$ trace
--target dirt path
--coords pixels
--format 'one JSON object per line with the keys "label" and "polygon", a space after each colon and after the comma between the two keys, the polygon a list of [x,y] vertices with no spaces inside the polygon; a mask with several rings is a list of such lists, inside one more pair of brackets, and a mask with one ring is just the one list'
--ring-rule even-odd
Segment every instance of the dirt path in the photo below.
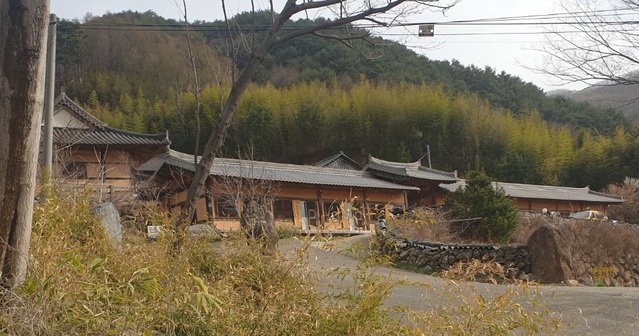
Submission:
{"label": "dirt path", "polygon": [[[554,314],[561,314],[565,322],[572,326],[569,330],[569,335],[639,335],[639,292],[638,288],[541,286],[539,291],[550,301],[550,308]],[[327,274],[338,269],[354,272],[358,265],[357,251],[362,251],[361,247],[366,245],[368,237],[360,236],[325,242],[313,242],[308,249],[308,267],[319,275],[320,281],[330,285],[326,287],[342,288],[354,285],[347,275],[343,281],[335,275]],[[390,280],[399,282],[390,297],[386,300],[385,304],[407,306],[417,311],[433,308],[451,287],[449,282],[440,278],[389,267],[378,267],[374,271]],[[485,295],[503,292],[505,286],[471,282],[462,284],[462,294],[473,289]],[[280,242],[280,249],[286,254],[294,253],[295,249],[302,245],[299,239],[287,239]]]}

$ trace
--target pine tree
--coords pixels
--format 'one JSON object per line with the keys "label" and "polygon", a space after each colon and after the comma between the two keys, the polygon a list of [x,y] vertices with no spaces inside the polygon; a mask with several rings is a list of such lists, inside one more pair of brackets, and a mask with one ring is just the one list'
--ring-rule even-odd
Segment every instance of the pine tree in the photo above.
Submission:
{"label": "pine tree", "polygon": [[453,216],[460,219],[481,218],[476,224],[472,224],[466,231],[470,238],[477,239],[500,242],[501,243],[507,242],[510,236],[515,229],[517,224],[517,211],[513,202],[505,193],[501,188],[493,188],[491,179],[483,173],[478,171],[471,171],[466,182],[466,187],[449,194],[446,200],[446,205],[450,210]]}

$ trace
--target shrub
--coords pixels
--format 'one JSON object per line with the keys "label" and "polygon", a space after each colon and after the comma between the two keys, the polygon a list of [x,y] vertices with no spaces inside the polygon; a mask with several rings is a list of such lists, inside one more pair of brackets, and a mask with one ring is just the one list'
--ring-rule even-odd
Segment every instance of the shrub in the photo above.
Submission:
{"label": "shrub", "polygon": [[480,172],[474,171],[469,173],[465,188],[461,188],[449,194],[446,199],[446,206],[450,211],[452,216],[459,219],[470,219],[479,218],[477,222],[471,223],[464,231],[472,238],[481,240],[496,241],[501,243],[506,242],[516,227],[517,223],[517,212],[513,201],[506,195],[503,189],[493,188],[490,178]]}
{"label": "shrub", "polygon": [[626,177],[623,183],[619,185],[615,184],[609,185],[604,191],[608,193],[622,196],[624,200],[623,204],[615,205],[610,205],[607,209],[607,214],[610,218],[626,222],[627,223],[639,224],[639,179]]}
{"label": "shrub", "polygon": [[387,219],[387,225],[389,230],[397,234],[403,238],[410,239],[435,241],[442,242],[461,242],[459,235],[454,229],[444,213],[439,209],[418,208],[408,216],[404,216],[399,218]]}

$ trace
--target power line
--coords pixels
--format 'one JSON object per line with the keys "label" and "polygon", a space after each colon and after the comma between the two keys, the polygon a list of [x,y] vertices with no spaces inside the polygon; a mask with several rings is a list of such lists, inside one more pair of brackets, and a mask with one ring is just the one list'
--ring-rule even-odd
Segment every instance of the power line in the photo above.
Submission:
{"label": "power line", "polygon": [[[597,15],[596,17],[635,13],[629,8],[576,12],[554,13],[538,15],[529,15],[474,19],[433,22],[417,22],[397,23],[386,26],[381,26],[372,24],[356,25],[355,28],[365,29],[409,27],[427,24],[432,24],[438,26],[529,26],[552,25],[567,25],[571,26],[582,25],[639,25],[639,20],[618,20],[576,21],[575,18]],[[94,21],[80,26],[82,30],[138,31],[183,32],[184,24],[147,24],[100,22]],[[462,36],[485,35],[527,35],[548,34],[549,32],[541,31],[537,32],[495,32],[485,33],[479,32],[445,33],[438,33],[437,36]],[[228,28],[222,23],[191,25],[192,30],[203,32],[216,32],[220,34],[229,34]],[[233,27],[232,33],[251,32],[263,32],[268,30],[268,25],[246,25]],[[305,25],[294,24],[282,27],[282,31],[293,31],[309,26]],[[402,36],[407,34],[376,33],[375,36]],[[582,31],[563,31],[551,33],[578,33]],[[558,18],[571,18],[573,21],[556,21]],[[343,27],[332,27],[326,30],[339,30]],[[542,22],[531,22],[531,20],[542,20]],[[64,28],[58,26],[58,30],[64,30]],[[613,30],[607,32],[617,32]]]}

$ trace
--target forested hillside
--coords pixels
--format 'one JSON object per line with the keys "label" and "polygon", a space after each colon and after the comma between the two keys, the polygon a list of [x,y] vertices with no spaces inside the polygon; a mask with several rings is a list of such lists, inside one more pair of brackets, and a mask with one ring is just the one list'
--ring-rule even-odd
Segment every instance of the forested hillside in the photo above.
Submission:
{"label": "forested hillside", "polygon": [[563,93],[565,96],[577,101],[587,102],[595,106],[603,108],[611,108],[621,113],[629,120],[633,122],[639,121],[639,85],[636,84],[632,85],[593,86],[579,91],[572,91]]}
{"label": "forested hillside", "polygon": [[[255,158],[283,162],[309,163],[341,150],[361,161],[369,154],[391,160],[412,161],[423,156],[430,144],[435,168],[450,170],[484,169],[490,175],[504,181],[590,186],[597,189],[639,171],[639,163],[632,159],[639,144],[623,116],[611,110],[601,110],[587,103],[578,103],[563,97],[547,97],[541,89],[503,72],[464,66],[455,61],[432,61],[396,43],[377,38],[348,47],[336,40],[304,37],[279,46],[269,56],[240,105],[225,147],[226,155],[236,155],[237,149],[253,148]],[[83,24],[64,21],[58,31],[58,87],[111,125],[144,132],[160,132],[168,129],[175,149],[190,152],[194,150],[195,108],[192,75],[186,57],[186,38],[182,26],[151,13],[127,12],[92,18]],[[228,82],[234,69],[241,68],[246,55],[241,47],[229,53],[228,32],[221,22],[198,22],[191,27],[203,89],[203,135],[208,134],[229,89]],[[242,27],[260,27],[261,16],[240,15],[232,23],[234,40],[249,44],[253,41]],[[362,34],[367,32],[349,27],[349,34]],[[305,24],[302,19],[286,29]],[[335,35],[346,34],[345,30],[329,32]]]}

